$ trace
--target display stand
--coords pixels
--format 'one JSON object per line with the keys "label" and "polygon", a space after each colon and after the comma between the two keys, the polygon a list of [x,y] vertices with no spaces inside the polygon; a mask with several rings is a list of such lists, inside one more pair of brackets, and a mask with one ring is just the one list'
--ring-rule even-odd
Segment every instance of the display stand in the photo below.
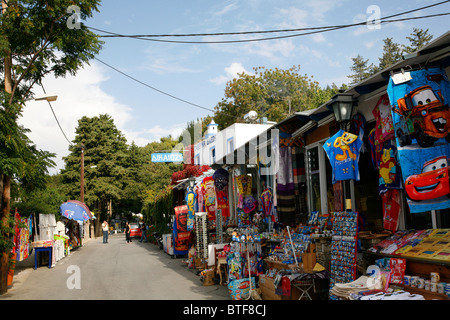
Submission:
{"label": "display stand", "polygon": [[208,257],[208,238],[207,219],[208,217],[206,212],[198,212],[196,213],[195,214],[195,225],[197,245],[197,250],[198,258],[203,259],[207,259]]}
{"label": "display stand", "polygon": [[[35,253],[35,266],[34,268],[36,271],[37,267],[37,259],[38,253],[46,252],[46,250],[49,254],[49,263],[48,268],[51,268],[52,266],[52,253],[53,247],[34,247]],[[43,257],[40,257],[40,261],[41,263],[41,258]]]}
{"label": "display stand", "polygon": [[314,279],[307,279],[303,280],[295,280],[290,283],[296,288],[299,289],[300,293],[298,300],[303,300],[301,299],[305,296],[309,299],[307,300],[312,300],[311,295],[310,297],[309,291],[315,287],[314,284]]}
{"label": "display stand", "polygon": [[346,283],[354,281],[356,277],[357,236],[358,220],[358,213],[354,212],[334,212],[333,230],[331,256],[330,281],[330,299],[334,300],[339,298],[331,294],[332,287],[337,283]]}

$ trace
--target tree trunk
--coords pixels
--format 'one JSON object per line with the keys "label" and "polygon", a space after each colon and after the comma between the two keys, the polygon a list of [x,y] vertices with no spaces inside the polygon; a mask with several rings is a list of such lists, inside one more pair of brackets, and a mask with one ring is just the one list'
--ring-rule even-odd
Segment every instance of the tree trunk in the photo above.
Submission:
{"label": "tree trunk", "polygon": [[[6,175],[2,175],[3,188],[1,206],[1,222],[3,226],[7,226],[9,218],[10,212],[10,186],[11,178]],[[8,272],[9,252],[1,252],[0,263],[0,294],[3,294],[7,292],[7,276]]]}
{"label": "tree trunk", "polygon": [[[11,177],[1,173],[0,178],[2,179],[1,200],[0,205],[1,222],[3,226],[7,225],[9,219],[10,211],[10,187]],[[7,280],[8,272],[9,252],[0,252],[1,255],[0,260],[0,294],[3,294],[7,292]],[[11,52],[6,52],[4,60],[4,85],[5,93],[12,94],[12,61]],[[2,14],[7,8],[8,4],[6,1],[2,1]],[[5,106],[8,111],[9,105],[5,102]],[[6,239],[8,239],[10,235],[6,235]]]}
{"label": "tree trunk", "polygon": [[103,202],[102,200],[99,200],[98,203],[96,216],[94,229],[94,233],[96,237],[98,237],[102,236],[101,223],[102,223],[101,221]]}

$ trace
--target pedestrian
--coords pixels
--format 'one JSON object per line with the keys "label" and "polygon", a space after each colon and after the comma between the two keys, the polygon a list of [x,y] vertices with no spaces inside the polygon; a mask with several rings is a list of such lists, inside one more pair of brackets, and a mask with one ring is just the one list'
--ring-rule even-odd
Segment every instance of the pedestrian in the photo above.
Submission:
{"label": "pedestrian", "polygon": [[109,226],[106,220],[104,220],[102,224],[103,236],[103,243],[108,243],[108,236],[109,230]]}
{"label": "pedestrian", "polygon": [[147,233],[146,235],[147,229],[145,223],[146,222],[143,222],[140,228],[141,228],[141,238],[139,242],[142,242],[144,239],[144,242],[147,242]]}
{"label": "pedestrian", "polygon": [[126,239],[127,243],[132,242],[131,237],[131,229],[129,224],[127,220],[125,230]]}

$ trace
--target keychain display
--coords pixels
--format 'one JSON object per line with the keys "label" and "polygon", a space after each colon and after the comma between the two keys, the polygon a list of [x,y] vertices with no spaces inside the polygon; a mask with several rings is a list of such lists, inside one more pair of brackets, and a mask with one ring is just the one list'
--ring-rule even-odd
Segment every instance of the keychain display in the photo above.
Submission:
{"label": "keychain display", "polygon": [[338,298],[331,293],[331,290],[336,283],[346,283],[354,281],[356,276],[356,265],[357,243],[358,217],[358,212],[335,212],[333,220],[333,233],[331,247],[330,287],[330,299],[333,300]]}

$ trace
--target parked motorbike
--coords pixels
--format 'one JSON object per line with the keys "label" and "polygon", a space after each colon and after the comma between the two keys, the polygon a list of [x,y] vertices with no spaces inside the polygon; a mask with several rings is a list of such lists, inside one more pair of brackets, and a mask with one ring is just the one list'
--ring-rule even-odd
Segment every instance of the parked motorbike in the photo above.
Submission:
{"label": "parked motorbike", "polygon": [[159,248],[159,249],[163,249],[163,240],[161,235],[157,232],[154,232],[152,233],[156,241]]}

